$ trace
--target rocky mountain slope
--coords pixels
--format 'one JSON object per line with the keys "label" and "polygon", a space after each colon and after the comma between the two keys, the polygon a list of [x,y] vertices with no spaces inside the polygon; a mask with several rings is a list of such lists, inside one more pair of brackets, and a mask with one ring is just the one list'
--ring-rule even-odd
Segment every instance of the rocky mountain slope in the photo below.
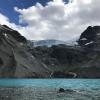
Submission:
{"label": "rocky mountain slope", "polygon": [[15,77],[19,78],[28,77],[48,77],[45,75],[48,75],[48,71],[41,62],[37,61],[37,59],[30,53],[28,51],[29,46],[28,45],[28,41],[16,31],[11,29],[5,25],[0,25],[0,77],[6,77],[4,78],[13,77],[11,78]]}
{"label": "rocky mountain slope", "polygon": [[95,26],[93,27],[89,26],[81,35],[79,39],[80,40],[77,40],[78,45],[72,46],[66,45],[64,44],[54,45],[50,47],[46,46],[41,46],[33,47],[30,42],[30,41],[27,40],[16,31],[12,29],[11,29],[5,25],[0,25],[0,77],[3,78],[15,78],[13,77],[20,78],[27,78],[31,77],[36,78],[51,78],[49,77],[56,78],[54,77],[59,78],[57,77],[64,78],[70,78],[74,77],[81,78],[100,78],[100,26]]}
{"label": "rocky mountain slope", "polygon": [[93,27],[89,26],[81,35],[78,41],[78,45],[74,46],[69,46],[62,44],[63,45],[58,45],[50,47],[42,46],[36,47],[30,51],[36,58],[40,60],[44,63],[49,67],[49,69],[53,71],[52,77],[68,77],[68,73],[71,73],[72,77],[75,73],[79,78],[100,78],[100,26],[95,26]]}

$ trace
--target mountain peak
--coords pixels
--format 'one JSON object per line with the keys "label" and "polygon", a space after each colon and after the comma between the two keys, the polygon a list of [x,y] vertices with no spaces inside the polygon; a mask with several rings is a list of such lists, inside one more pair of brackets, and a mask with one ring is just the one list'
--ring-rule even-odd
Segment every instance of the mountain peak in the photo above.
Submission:
{"label": "mountain peak", "polygon": [[[23,36],[18,32],[17,31],[10,28],[6,25],[0,25],[0,31],[1,33],[0,34],[4,34],[4,36],[5,36],[9,35],[7,36],[12,36],[13,38],[19,42],[24,42],[25,43],[27,41],[25,37]],[[6,34],[7,35],[5,35],[5,34]]]}
{"label": "mountain peak", "polygon": [[81,46],[86,46],[86,47],[90,46],[88,47],[92,46],[93,47],[97,40],[98,36],[99,34],[100,36],[100,26],[92,26],[94,27],[90,26],[81,34],[79,41],[78,40],[78,44]]}

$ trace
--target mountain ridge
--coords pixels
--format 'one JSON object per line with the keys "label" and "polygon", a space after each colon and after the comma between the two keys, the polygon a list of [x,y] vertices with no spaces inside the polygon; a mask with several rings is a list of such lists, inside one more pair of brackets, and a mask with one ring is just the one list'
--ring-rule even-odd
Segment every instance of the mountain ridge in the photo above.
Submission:
{"label": "mountain ridge", "polygon": [[31,45],[33,43],[29,41],[25,38],[26,37],[20,35],[17,31],[12,29],[5,25],[0,25],[0,78],[74,78],[100,78],[100,53],[100,35],[99,37],[100,30],[100,26],[95,26],[93,27],[89,26],[80,36],[80,37],[77,41],[78,45],[71,46],[69,45],[64,44],[52,45],[51,47],[45,46],[37,46],[35,47]]}

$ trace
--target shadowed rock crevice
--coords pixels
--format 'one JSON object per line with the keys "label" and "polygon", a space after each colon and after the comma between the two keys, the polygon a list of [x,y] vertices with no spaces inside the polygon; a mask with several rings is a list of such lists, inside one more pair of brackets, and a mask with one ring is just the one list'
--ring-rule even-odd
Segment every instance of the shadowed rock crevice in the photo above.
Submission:
{"label": "shadowed rock crevice", "polygon": [[4,65],[3,64],[3,61],[0,57],[0,66]]}

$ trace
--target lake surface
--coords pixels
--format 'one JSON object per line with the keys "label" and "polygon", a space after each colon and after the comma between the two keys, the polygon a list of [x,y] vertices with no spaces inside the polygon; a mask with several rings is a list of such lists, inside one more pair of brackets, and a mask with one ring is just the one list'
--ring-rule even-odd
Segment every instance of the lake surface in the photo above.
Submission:
{"label": "lake surface", "polygon": [[[100,79],[0,79],[0,100],[100,100]],[[69,89],[73,92],[67,91],[64,93],[60,93],[58,92],[59,88]]]}

